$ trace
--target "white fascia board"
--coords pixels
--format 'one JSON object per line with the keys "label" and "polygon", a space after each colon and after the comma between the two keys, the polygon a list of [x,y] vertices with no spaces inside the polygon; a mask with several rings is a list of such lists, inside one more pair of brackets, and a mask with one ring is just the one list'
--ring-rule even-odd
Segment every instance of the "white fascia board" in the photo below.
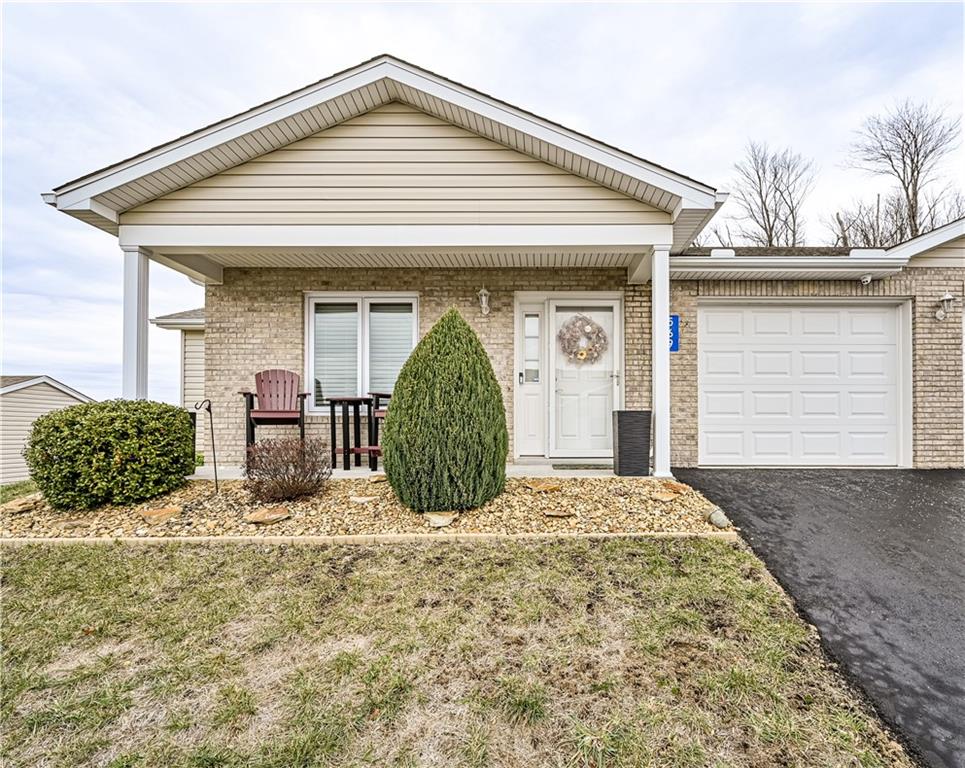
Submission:
{"label": "white fascia board", "polygon": [[743,274],[767,272],[782,273],[793,272],[798,279],[806,279],[812,275],[817,276],[838,273],[845,279],[863,273],[872,273],[876,277],[898,274],[907,264],[907,259],[889,256],[877,258],[831,257],[753,257],[671,256],[671,275],[685,273],[691,279],[703,272],[715,278],[722,273],[739,280]]}
{"label": "white fascia board", "polygon": [[153,260],[185,275],[202,285],[215,284],[223,284],[223,267],[219,264],[204,256],[196,254],[168,255],[152,252],[150,256]]}
{"label": "white fascia board", "polygon": [[192,319],[166,320],[159,318],[150,319],[151,324],[159,328],[167,330],[187,331],[196,330],[204,330],[205,326],[205,320],[196,318]]}
{"label": "white fascia board", "polygon": [[965,235],[965,218],[960,218],[928,233],[888,249],[887,254],[891,257],[908,259],[949,242]]}
{"label": "white fascia board", "polygon": [[41,376],[1,388],[0,389],[0,395],[6,394],[37,385],[42,383],[50,386],[60,391],[85,403],[94,402],[93,398],[91,398],[71,388],[48,376]]}
{"label": "white fascia board", "polygon": [[716,192],[710,187],[691,181],[514,108],[388,58],[381,58],[360,66],[315,85],[169,143],[115,167],[55,189],[57,208],[68,209],[87,199],[279,121],[382,79],[394,80],[521,131],[585,158],[667,191],[681,198],[685,207],[714,208]]}
{"label": "white fascia board", "polygon": [[272,247],[399,247],[420,248],[443,247],[470,247],[585,246],[639,248],[644,245],[668,242],[672,237],[672,224],[647,224],[643,225],[522,225],[498,226],[472,225],[299,226],[189,225],[182,226],[120,225],[119,242],[122,247],[142,246],[157,251],[165,248]]}
{"label": "white fascia board", "polygon": [[579,156],[674,194],[682,199],[682,207],[713,208],[716,196],[715,190],[643,161],[497,101],[423,72],[413,70],[399,62],[388,62],[390,69],[389,78],[405,85],[502,124]]}

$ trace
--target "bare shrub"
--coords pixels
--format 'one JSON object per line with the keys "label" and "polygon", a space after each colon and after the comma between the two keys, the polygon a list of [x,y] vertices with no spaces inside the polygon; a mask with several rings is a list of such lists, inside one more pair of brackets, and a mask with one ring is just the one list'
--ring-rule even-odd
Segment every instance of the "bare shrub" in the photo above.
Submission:
{"label": "bare shrub", "polygon": [[298,439],[265,439],[251,446],[248,451],[246,488],[255,498],[266,502],[291,500],[315,494],[322,490],[331,473],[328,445],[320,438],[307,438],[303,441]]}

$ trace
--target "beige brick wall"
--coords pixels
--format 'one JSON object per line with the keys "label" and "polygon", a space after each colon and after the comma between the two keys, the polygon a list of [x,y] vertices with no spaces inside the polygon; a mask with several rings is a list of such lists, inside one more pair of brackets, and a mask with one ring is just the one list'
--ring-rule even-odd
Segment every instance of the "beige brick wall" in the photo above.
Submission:
{"label": "beige brick wall", "polygon": [[[962,301],[965,270],[952,268],[909,268],[898,275],[863,286],[857,281],[689,281],[673,284],[672,311],[680,314],[683,328],[680,354],[673,355],[672,372],[673,379],[672,464],[676,466],[695,466],[697,462],[697,402],[696,305],[701,297],[794,298],[812,297],[852,299],[857,302],[866,297],[895,297],[911,299],[912,303],[913,375],[912,411],[913,427],[913,465],[920,468],[963,467],[963,418]],[[959,297],[945,321],[936,320],[937,300],[946,290]]]}
{"label": "beige brick wall", "polygon": [[[426,270],[418,269],[368,270],[346,269],[226,269],[223,285],[206,288],[206,395],[212,399],[220,464],[241,464],[244,453],[243,402],[237,391],[252,388],[254,373],[274,366],[304,372],[304,291],[394,291],[419,293],[419,332],[424,335],[447,309],[456,306],[476,331],[491,358],[496,375],[502,386],[508,426],[512,437],[514,300],[515,291],[625,291],[626,329],[626,406],[643,408],[649,400],[649,286],[626,286],[624,269],[494,269]],[[328,420],[320,415],[310,418],[309,433],[328,437]],[[480,314],[477,292],[484,285],[490,292],[490,315]],[[258,436],[267,436],[271,430],[259,429]]]}
{"label": "beige brick wall", "polygon": [[[412,270],[227,269],[223,286],[208,286],[206,298],[206,393],[213,401],[219,456],[222,463],[241,464],[244,448],[243,403],[236,391],[252,387],[255,372],[272,366],[304,372],[304,291],[401,291],[419,293],[420,332],[424,334],[448,307],[456,306],[479,334],[502,386],[511,438],[513,415],[513,304],[515,291],[624,291],[626,407],[648,408],[650,399],[650,285],[627,286],[623,269],[506,269]],[[679,281],[672,284],[671,311],[681,316],[681,346],[671,357],[672,389],[672,465],[693,467],[697,462],[697,307],[700,297],[810,297],[859,299],[877,296],[907,297],[913,301],[914,382],[913,388],[914,464],[918,467],[963,466],[962,303],[957,301],[945,322],[934,319],[937,298],[948,289],[959,298],[965,293],[965,270],[944,268],[911,268],[899,275],[864,287],[855,281]],[[491,314],[480,315],[476,293],[484,284],[490,292]],[[308,432],[328,437],[327,418],[312,416]]]}

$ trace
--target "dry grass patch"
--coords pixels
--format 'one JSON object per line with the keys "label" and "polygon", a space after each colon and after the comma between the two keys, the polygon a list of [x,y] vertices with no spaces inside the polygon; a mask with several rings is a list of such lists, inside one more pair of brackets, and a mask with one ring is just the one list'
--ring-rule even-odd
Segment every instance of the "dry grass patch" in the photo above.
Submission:
{"label": "dry grass patch", "polygon": [[912,763],[823,658],[813,631],[801,622],[759,561],[742,547],[715,541],[613,540],[363,547],[207,546],[21,546],[5,551],[2,696],[3,764],[13,766],[215,766],[257,768],[339,765],[454,766],[892,766]]}

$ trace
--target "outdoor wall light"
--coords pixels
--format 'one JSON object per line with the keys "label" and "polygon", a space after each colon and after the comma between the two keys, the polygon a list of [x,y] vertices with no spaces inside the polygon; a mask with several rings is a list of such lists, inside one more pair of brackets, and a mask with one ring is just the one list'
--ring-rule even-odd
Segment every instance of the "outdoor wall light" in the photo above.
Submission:
{"label": "outdoor wall light", "polygon": [[481,313],[487,316],[490,312],[490,308],[489,301],[490,293],[484,286],[478,293],[480,304]]}
{"label": "outdoor wall light", "polygon": [[940,308],[936,311],[935,316],[940,322],[946,319],[947,315],[951,310],[954,297],[950,292],[946,292],[939,300]]}

